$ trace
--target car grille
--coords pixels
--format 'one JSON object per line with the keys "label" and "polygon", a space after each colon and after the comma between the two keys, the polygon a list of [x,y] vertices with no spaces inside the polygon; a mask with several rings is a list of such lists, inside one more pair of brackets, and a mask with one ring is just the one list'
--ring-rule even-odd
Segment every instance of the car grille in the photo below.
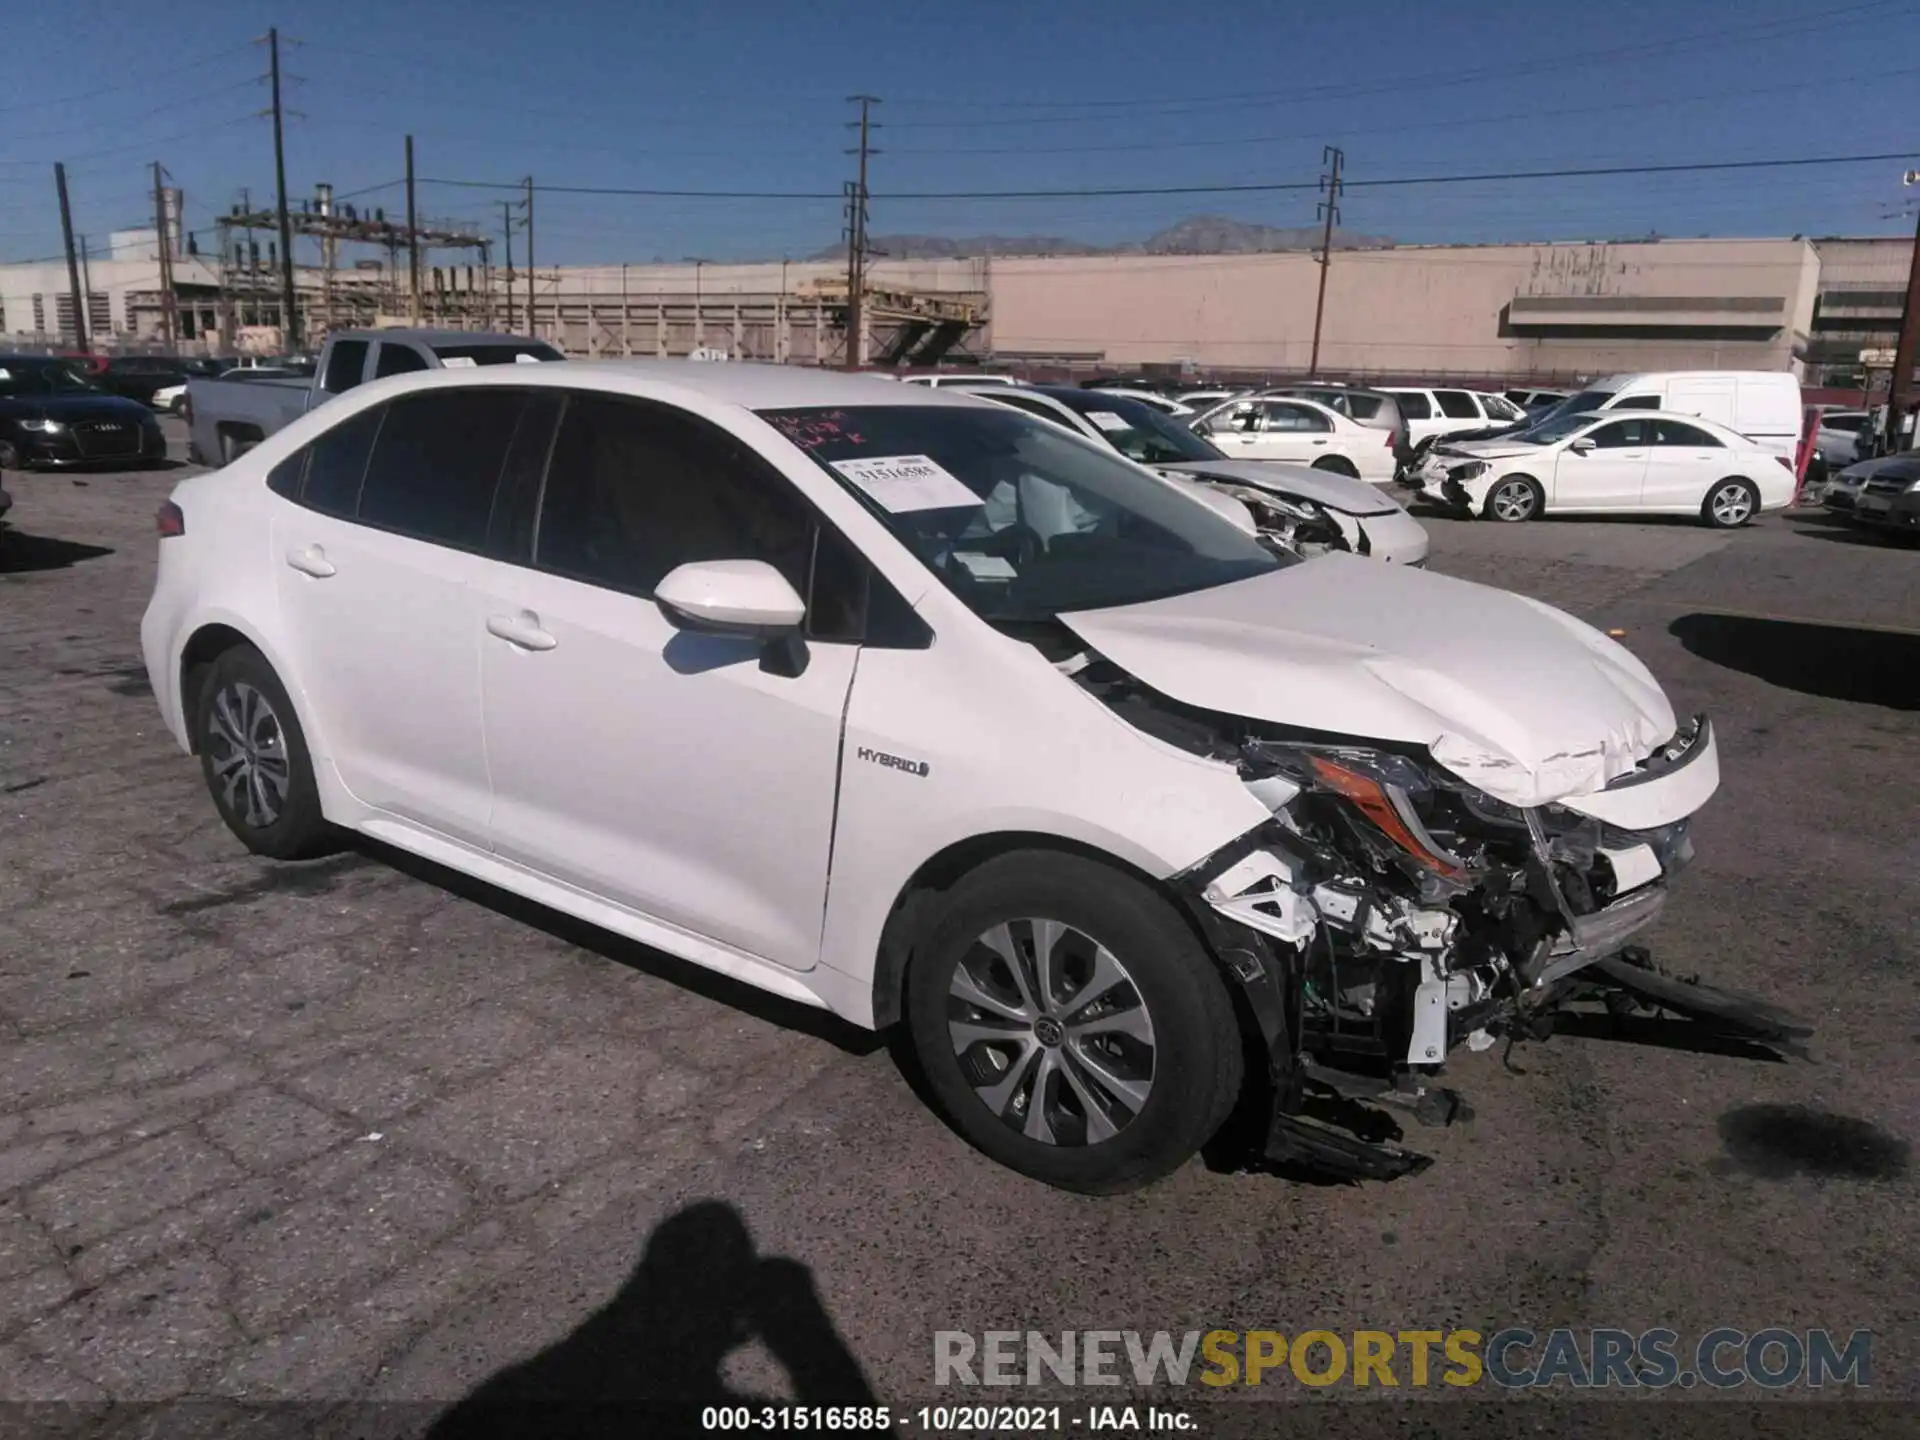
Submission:
{"label": "car grille", "polygon": [[1915,482],[1911,477],[1899,476],[1880,476],[1868,480],[1864,487],[1865,491],[1878,495],[1896,495],[1902,493]]}
{"label": "car grille", "polygon": [[140,425],[129,421],[79,421],[71,427],[77,449],[83,458],[110,458],[138,455],[141,449],[142,438]]}

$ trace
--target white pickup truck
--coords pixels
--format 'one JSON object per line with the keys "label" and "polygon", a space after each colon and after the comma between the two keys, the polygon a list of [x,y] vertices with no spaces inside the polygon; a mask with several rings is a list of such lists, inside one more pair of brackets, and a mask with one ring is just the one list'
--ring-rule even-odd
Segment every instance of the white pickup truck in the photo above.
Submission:
{"label": "white pickup truck", "polygon": [[341,331],[327,337],[311,377],[238,373],[189,381],[185,405],[190,429],[189,461],[223,466],[324,401],[369,380],[418,370],[512,363],[560,362],[565,357],[550,344],[500,333],[419,329]]}

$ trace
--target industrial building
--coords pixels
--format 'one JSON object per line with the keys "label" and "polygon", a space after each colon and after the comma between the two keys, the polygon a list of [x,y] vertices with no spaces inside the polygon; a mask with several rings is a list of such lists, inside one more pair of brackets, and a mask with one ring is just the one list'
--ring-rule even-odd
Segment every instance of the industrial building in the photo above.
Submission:
{"label": "industrial building", "polygon": [[[1327,274],[1318,370],[1354,378],[1571,381],[1613,371],[1696,367],[1795,369],[1811,384],[1858,384],[1860,351],[1893,344],[1913,248],[1911,240],[1788,237],[1335,250]],[[911,369],[947,360],[1068,373],[1123,369],[1240,376],[1303,374],[1311,363],[1321,265],[1313,253],[869,261],[859,358],[870,364]],[[451,236],[456,253],[422,260],[420,318],[427,323],[529,330],[577,355],[684,355],[700,349],[742,359],[840,365],[847,359],[845,268],[826,262],[507,268],[475,237]],[[248,236],[262,217],[237,216],[217,255],[189,254],[170,236],[178,335],[190,350],[273,348],[279,343],[279,274]],[[381,216],[354,219],[377,258],[296,269],[296,293],[309,339],[331,327],[404,323],[413,316],[405,247],[377,242],[394,231]],[[161,334],[165,316],[155,231],[117,233],[106,256],[87,257],[88,320],[102,347],[150,345]],[[0,265],[0,329],[10,346],[71,344],[71,309],[65,263]]]}

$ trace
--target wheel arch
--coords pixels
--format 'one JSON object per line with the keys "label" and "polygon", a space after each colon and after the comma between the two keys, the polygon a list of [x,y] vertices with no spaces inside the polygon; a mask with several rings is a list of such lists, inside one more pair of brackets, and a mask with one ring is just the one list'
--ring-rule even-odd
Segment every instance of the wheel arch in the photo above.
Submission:
{"label": "wheel arch", "polygon": [[912,960],[914,937],[932,905],[963,878],[991,860],[1020,851],[1048,851],[1092,861],[1140,883],[1169,901],[1188,924],[1187,912],[1167,882],[1111,851],[1057,834],[1038,831],[1004,830],[973,835],[952,843],[922,862],[901,888],[890,907],[879,938],[872,979],[872,1028],[881,1031],[902,1018],[906,977]]}
{"label": "wheel arch", "polygon": [[199,755],[199,740],[194,723],[200,689],[206,676],[221,655],[244,644],[258,651],[272,668],[295,708],[295,715],[312,753],[321,753],[322,747],[314,726],[304,691],[280,654],[258,632],[237,617],[222,613],[206,616],[193,626],[180,650],[176,668],[179,702],[190,754]]}

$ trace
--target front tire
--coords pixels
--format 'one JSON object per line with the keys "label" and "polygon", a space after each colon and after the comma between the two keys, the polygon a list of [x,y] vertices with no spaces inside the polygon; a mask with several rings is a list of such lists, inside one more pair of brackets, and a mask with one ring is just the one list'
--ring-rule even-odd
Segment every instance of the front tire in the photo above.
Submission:
{"label": "front tire", "polygon": [[1759,510],[1760,500],[1756,487],[1745,478],[1732,477],[1716,482],[1702,502],[1701,517],[1710,527],[1721,529],[1734,529],[1746,525]]}
{"label": "front tire", "polygon": [[1243,1070],[1241,1040],[1225,985],[1208,954],[1170,903],[1145,885],[1088,858],[1033,850],[997,857],[959,881],[923,930],[908,977],[907,1017],[917,1056],[940,1106],[962,1135],[985,1154],[1020,1173],[1061,1189],[1093,1194],[1118,1194],[1146,1186],[1188,1162],[1223,1124],[1239,1094]]}
{"label": "front tire", "polygon": [[251,645],[227,650],[214,661],[195,697],[195,735],[205,781],[217,809],[229,829],[255,854],[282,860],[310,858],[335,848],[333,832],[323,816],[306,743],[290,699],[265,657]]}
{"label": "front tire", "polygon": [[1504,476],[1490,489],[1482,508],[1482,518],[1508,523],[1522,523],[1536,518],[1544,508],[1544,495],[1539,483],[1527,475]]}

